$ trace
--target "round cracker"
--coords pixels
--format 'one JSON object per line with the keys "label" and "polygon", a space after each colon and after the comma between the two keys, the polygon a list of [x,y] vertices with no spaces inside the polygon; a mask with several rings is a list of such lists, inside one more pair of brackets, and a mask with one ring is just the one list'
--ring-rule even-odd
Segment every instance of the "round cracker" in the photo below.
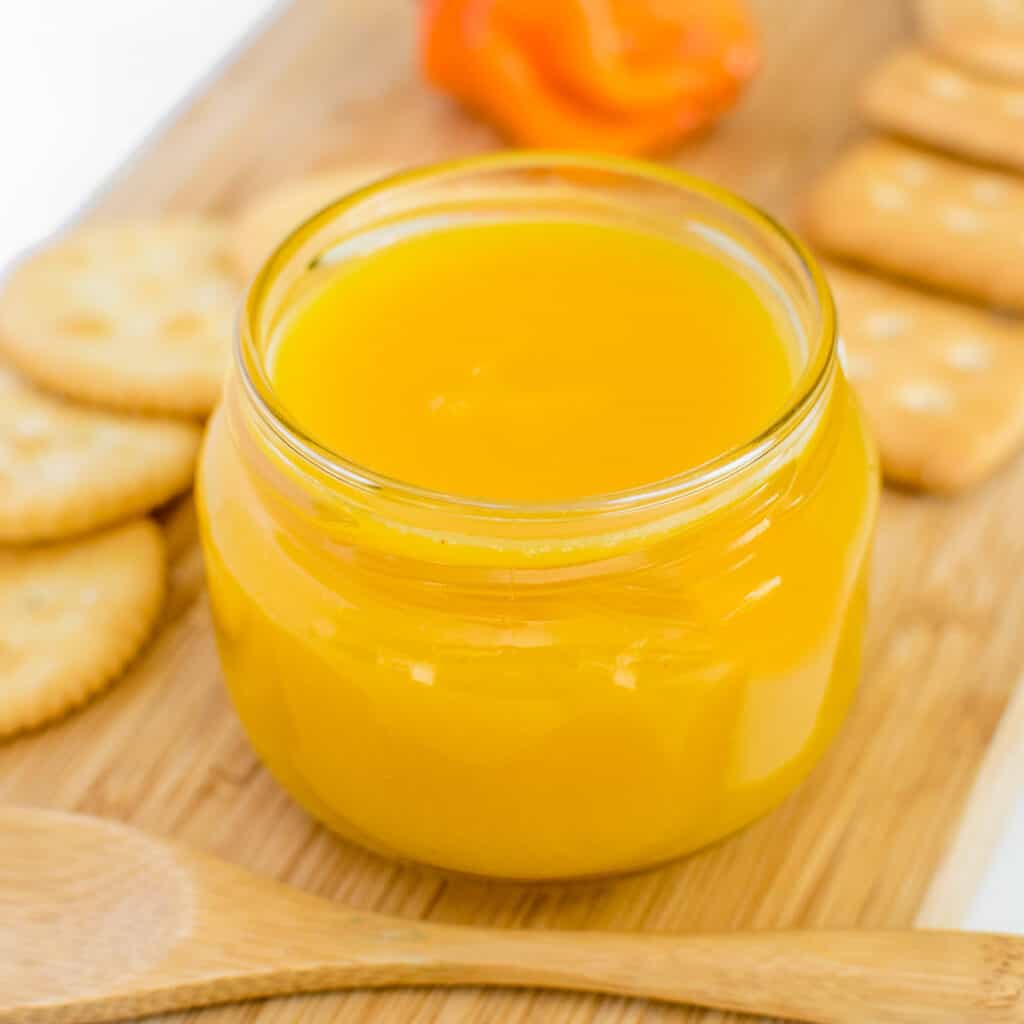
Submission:
{"label": "round cracker", "polygon": [[157,622],[165,589],[165,556],[161,532],[150,519],[142,519],[76,540],[38,547],[0,549],[0,731],[0,737],[38,726],[75,708],[114,680],[141,649]]}
{"label": "round cracker", "polygon": [[198,424],[187,421],[115,414],[92,407],[72,404],[37,390],[6,368],[0,367],[0,542],[23,542],[58,539],[139,515],[191,486],[201,434]]}
{"label": "round cracker", "polygon": [[396,170],[398,165],[364,164],[343,169],[334,169],[291,180],[261,193],[245,207],[235,222],[232,243],[232,254],[238,271],[246,280],[254,275],[277,245],[300,224],[321,209],[346,194]]}
{"label": "round cracker", "polygon": [[0,348],[32,381],[66,396],[125,411],[201,416],[207,414],[217,402],[229,354],[239,290],[228,256],[226,231],[216,223],[194,219],[110,223],[81,228],[34,252],[12,271],[0,295]]}

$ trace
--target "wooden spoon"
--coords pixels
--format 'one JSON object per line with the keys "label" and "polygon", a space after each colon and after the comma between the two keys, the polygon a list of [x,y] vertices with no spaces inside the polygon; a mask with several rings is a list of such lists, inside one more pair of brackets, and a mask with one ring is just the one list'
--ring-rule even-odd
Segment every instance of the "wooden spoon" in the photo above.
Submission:
{"label": "wooden spoon", "polygon": [[991,1024],[1024,1021],[1024,938],[948,932],[768,932],[682,936],[499,930],[435,924],[349,910],[124,826],[93,818],[27,809],[0,809],[0,1022],[99,1022],[264,996],[335,989],[405,985],[474,985],[537,986],[643,997],[830,1024]]}

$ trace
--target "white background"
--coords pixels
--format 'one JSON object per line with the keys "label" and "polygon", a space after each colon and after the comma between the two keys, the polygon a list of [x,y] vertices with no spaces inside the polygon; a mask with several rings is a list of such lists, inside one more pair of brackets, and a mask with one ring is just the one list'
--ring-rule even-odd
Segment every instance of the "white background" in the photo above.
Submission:
{"label": "white background", "polygon": [[0,0],[0,269],[33,241],[56,230],[131,152],[155,125],[275,6],[275,0]]}
{"label": "white background", "polygon": [[[56,230],[145,138],[275,6],[275,0],[0,0],[0,268],[33,241]],[[1009,821],[999,851],[965,926],[1024,933],[1024,793],[1015,818]]]}

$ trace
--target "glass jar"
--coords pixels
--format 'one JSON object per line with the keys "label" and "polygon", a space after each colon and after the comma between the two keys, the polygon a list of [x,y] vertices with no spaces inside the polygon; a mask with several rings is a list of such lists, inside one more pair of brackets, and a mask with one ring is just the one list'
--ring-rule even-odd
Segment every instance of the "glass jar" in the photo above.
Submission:
{"label": "glass jar", "polygon": [[[284,787],[330,828],[381,853],[462,872],[521,880],[595,876],[654,865],[720,838],[769,810],[794,789],[824,752],[847,712],[858,676],[866,597],[866,570],[878,493],[877,461],[837,357],[833,306],[822,275],[804,248],[769,218],[727,193],[663,167],[596,157],[521,153],[484,157],[401,174],[344,198],[303,224],[273,255],[250,287],[224,401],[210,425],[201,462],[199,504],[211,602],[227,687],[255,749]],[[560,504],[488,503],[437,493],[378,475],[303,435],[277,401],[265,364],[276,327],[338,262],[392,239],[462,219],[523,216],[597,219],[654,230],[716,251],[751,282],[785,328],[801,368],[790,400],[769,430],[693,470],[642,488]]]}

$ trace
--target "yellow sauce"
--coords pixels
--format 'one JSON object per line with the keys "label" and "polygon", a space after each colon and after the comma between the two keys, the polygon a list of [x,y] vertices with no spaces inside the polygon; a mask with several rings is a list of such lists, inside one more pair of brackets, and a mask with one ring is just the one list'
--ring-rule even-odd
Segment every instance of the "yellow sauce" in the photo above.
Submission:
{"label": "yellow sauce", "polygon": [[[629,870],[665,860],[724,835],[780,802],[816,762],[846,713],[857,678],[865,598],[865,567],[878,488],[874,457],[845,381],[834,372],[803,435],[760,473],[704,498],[584,521],[555,515],[554,525],[473,518],[456,502],[392,502],[387,493],[363,496],[274,452],[254,428],[237,379],[209,431],[201,472],[201,507],[211,596],[227,683],[254,745],[276,776],[302,803],[340,833],[386,853],[466,872],[516,878],[557,878]],[[718,255],[646,232],[602,224],[551,220],[454,225],[380,247],[324,272],[282,320],[267,356],[268,376],[285,415],[300,432],[366,470],[416,486],[491,502],[569,501],[650,484],[701,464],[766,432],[792,400],[802,358],[792,332],[751,281]]]}
{"label": "yellow sauce", "polygon": [[271,372],[276,393],[296,423],[320,443],[384,475],[457,495],[509,501],[569,500],[644,485],[689,469],[759,434],[781,412],[794,385],[794,361],[778,325],[749,282],[723,265],[721,258],[652,234],[604,224],[513,221],[450,228],[406,239],[347,263],[294,313],[272,349]]}

